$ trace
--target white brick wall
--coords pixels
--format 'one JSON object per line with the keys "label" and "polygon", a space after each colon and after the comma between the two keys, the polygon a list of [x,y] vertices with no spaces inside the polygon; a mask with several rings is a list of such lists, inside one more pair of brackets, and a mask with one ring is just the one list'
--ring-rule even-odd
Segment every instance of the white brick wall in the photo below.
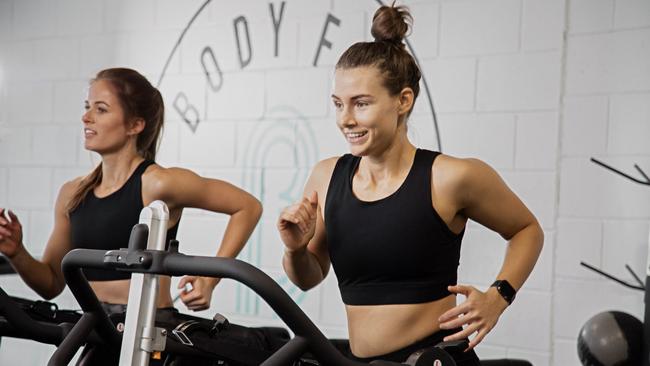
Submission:
{"label": "white brick wall", "polygon": [[56,28],[56,18],[51,15],[55,13],[56,8],[55,3],[45,0],[25,1],[13,1],[13,23],[14,29],[13,37],[17,39],[26,39],[40,37],[44,37],[53,34]]}
{"label": "white brick wall", "polygon": [[161,138],[160,147],[157,152],[156,161],[160,163],[163,166],[177,166],[179,161],[180,151],[179,147],[180,143],[180,130],[183,128],[187,128],[187,126],[178,122],[170,121],[166,121],[164,127],[163,134]]}
{"label": "white brick wall", "polygon": [[32,163],[40,165],[53,166],[61,166],[72,167],[76,166],[77,156],[76,142],[81,139],[81,128],[78,126],[74,127],[50,125],[45,125],[36,127],[32,130],[32,140],[33,152]]}
{"label": "white brick wall", "polygon": [[255,72],[238,72],[223,75],[223,87],[217,92],[212,92],[208,89],[207,104],[207,117],[214,120],[219,119],[224,119],[228,120],[237,119],[256,119],[261,118],[264,114],[265,102],[264,85],[264,74]]}
{"label": "white brick wall", "polygon": [[[632,269],[642,278],[647,261],[647,247],[648,234],[650,227],[647,220],[608,220],[604,222],[603,233],[603,253],[602,268],[610,273],[614,273],[623,278],[632,278],[625,269],[624,265],[629,264]],[[620,250],[625,247],[628,250]]]}
{"label": "white brick wall", "polygon": [[[562,162],[561,172],[559,212],[561,216],[595,218],[613,217],[618,218],[650,218],[650,207],[639,203],[650,199],[650,191],[644,186],[634,184],[589,162],[588,158],[565,158]],[[645,167],[650,163],[650,159],[638,159],[634,156],[629,157],[613,158],[607,159],[607,163],[618,167],[630,173],[634,174],[632,162],[636,162]]]}
{"label": "white brick wall", "polygon": [[[421,59],[427,59],[436,57],[438,53],[438,44],[440,24],[440,4],[433,2],[423,2],[414,4],[409,7],[413,14],[417,14],[418,18],[414,19],[412,32],[409,36],[408,39],[415,51],[415,55]],[[368,12],[367,24],[371,24],[372,18],[374,14],[374,8]],[[369,36],[368,40],[374,39]],[[369,32],[369,26],[366,31]]]}
{"label": "white brick wall", "polygon": [[9,171],[8,201],[9,207],[34,209],[37,208],[52,208],[53,198],[50,191],[51,179],[51,168],[11,168]]}
{"label": "white brick wall", "polygon": [[234,163],[236,125],[231,122],[202,122],[198,128],[196,134],[192,133],[189,128],[181,128],[180,141],[180,146],[191,146],[191,149],[180,149],[180,164],[193,167],[209,167],[214,166],[219,167],[230,166]]}
{"label": "white brick wall", "polygon": [[51,230],[54,224],[54,214],[51,208],[47,210],[37,211],[35,210],[30,212],[30,225],[28,229],[30,233],[29,232],[30,241],[26,244],[28,249],[34,256],[38,257],[42,256],[43,253],[50,236]]}
{"label": "white brick wall", "polygon": [[[624,268],[626,262],[641,274],[647,258],[649,212],[646,205],[641,203],[648,200],[648,189],[605,170],[588,161],[591,156],[633,176],[640,176],[632,166],[636,163],[647,171],[649,166],[647,143],[641,136],[648,135],[647,91],[650,86],[650,70],[647,66],[650,55],[648,51],[647,2],[623,1],[585,1],[570,0],[568,6],[568,34],[566,46],[566,69],[561,131],[560,181],[558,215],[558,245],[556,251],[556,271],[554,287],[553,324],[554,350],[552,359],[554,365],[578,365],[576,337],[582,325],[589,318],[599,312],[609,310],[621,310],[642,318],[643,302],[640,294],[613,283],[578,265],[582,260],[624,279],[631,278]],[[567,303],[581,311],[570,314],[565,309]]]}
{"label": "white brick wall", "polygon": [[[333,71],[329,68],[310,68],[301,68],[296,70],[274,71],[267,72],[265,81],[267,89],[266,96],[266,113],[270,113],[275,108],[289,106],[293,108],[298,115],[305,117],[324,117],[327,113],[327,108],[330,102],[331,86],[329,83],[329,76]],[[295,114],[277,112],[272,114],[278,117],[294,117]],[[286,86],[290,86],[289,90]]]}
{"label": "white brick wall", "polygon": [[555,172],[517,172],[503,175],[504,180],[529,208],[535,214],[541,225],[545,229],[550,229],[555,226],[555,222],[556,205],[555,201],[556,193],[556,176]]}
{"label": "white brick wall", "polygon": [[650,29],[645,28],[601,34],[593,34],[571,37],[568,42],[567,59],[567,92],[573,94],[602,93],[610,92],[641,91],[647,90],[650,83],[650,63],[646,62],[650,55]]}
{"label": "white brick wall", "polygon": [[[56,25],[56,34],[63,36],[76,36],[80,34],[95,34],[104,31],[104,21],[101,15],[105,12],[105,8],[110,6],[101,1],[67,0],[56,1],[55,13]],[[75,21],[69,21],[74,14],[84,14],[87,16],[75,17]]]}
{"label": "white brick wall", "polygon": [[564,29],[564,23],[565,1],[561,0],[523,0],[523,7],[521,29],[521,45],[522,49],[528,51],[553,49],[558,51],[562,46],[562,37]]}
{"label": "white brick wall", "polygon": [[[9,111],[8,122],[17,125],[24,123],[46,123],[51,120],[53,112],[53,84],[50,82],[42,82],[23,81],[19,82],[14,82],[8,85],[9,93]],[[38,108],[33,107],[38,104]]]}
{"label": "white brick wall", "polygon": [[647,137],[650,136],[650,109],[650,94],[641,94],[639,95],[624,95],[612,96],[610,104],[610,123],[608,137],[608,151],[614,154],[650,154],[650,147],[647,143]]}
{"label": "white brick wall", "polygon": [[153,26],[155,12],[153,10],[154,0],[143,0],[133,4],[126,0],[111,1],[105,8],[102,14],[97,14],[97,19],[101,20],[100,16],[103,16],[107,32],[112,32],[133,31],[138,30],[138,31],[151,29]]}
{"label": "white brick wall", "polygon": [[0,162],[5,166],[12,164],[28,164],[31,160],[31,136],[29,128],[9,127],[4,127],[2,135],[0,135]]}
{"label": "white brick wall", "polygon": [[82,128],[81,116],[84,110],[84,106],[83,102],[86,98],[89,84],[87,79],[79,80],[55,82],[54,87],[54,92],[52,121],[58,123],[72,125],[80,129]]}
{"label": "white brick wall", "polygon": [[569,365],[576,366],[581,365],[578,355],[577,341],[576,339],[568,340],[559,340],[557,338],[553,345],[554,347],[554,351],[551,365]]}
{"label": "white brick wall", "polygon": [[519,50],[519,33],[521,18],[521,0],[490,0],[488,1],[477,1],[443,2],[442,6],[440,55],[470,55],[508,53]]}
{"label": "white brick wall", "polygon": [[[428,60],[421,62],[421,66],[430,88],[432,89],[432,96],[435,103],[436,110],[442,113],[453,112],[465,112],[474,110],[475,100],[476,70],[476,58],[441,58]],[[421,94],[416,105],[413,115],[430,115],[429,108],[425,100],[425,90],[421,85]],[[419,52],[419,48],[416,48],[416,52]]]}
{"label": "white brick wall", "polygon": [[568,97],[564,99],[564,115],[562,127],[562,152],[566,155],[578,155],[585,156],[604,153],[607,149],[607,143],[609,103],[608,98],[604,96],[586,96],[584,97]]}
{"label": "white brick wall", "polygon": [[[592,314],[614,308],[640,316],[644,305],[639,294],[611,283],[579,265],[581,259],[626,279],[625,262],[641,273],[647,256],[650,191],[588,161],[593,156],[636,177],[635,162],[650,174],[650,3],[646,0],[482,0],[445,1],[407,0],[415,18],[415,28],[409,39],[428,83],[436,109],[444,153],[462,157],[476,157],[492,165],[535,214],[545,229],[546,243],[537,266],[514,304],[478,350],[479,356],[525,358],[537,365],[578,365],[576,339],[580,327]],[[248,0],[229,3],[211,2],[197,18],[173,56],[160,86],[167,108],[167,122],[158,159],[163,166],[184,166],[204,175],[235,183],[263,200],[265,213],[243,256],[274,277],[330,337],[347,337],[345,314],[333,271],[319,288],[304,294],[287,284],[280,267],[281,247],[274,224],[280,209],[301,194],[304,181],[316,160],[347,153],[347,146],[336,127],[330,100],[333,64],[350,43],[370,39],[369,25],[378,3],[374,0],[287,0],[279,32],[278,57],[273,54],[276,39],[268,1]],[[83,149],[80,118],[89,78],[104,67],[125,66],[137,68],[156,83],[180,33],[204,1],[147,0],[143,2],[0,0],[0,208],[9,205],[21,217],[30,251],[40,255],[51,230],[53,204],[62,182],[87,173],[100,157]],[[502,262],[506,243],[502,238],[471,221],[462,248],[459,281],[484,288],[492,282]],[[282,323],[254,295],[225,280],[214,293],[213,304],[233,321],[251,325]],[[213,254],[227,222],[226,216],[186,209],[178,235],[186,252]],[[53,350],[28,342],[4,339],[0,354],[0,364],[42,365]],[[423,87],[409,124],[409,135],[419,147],[437,148],[427,92]],[[240,64],[233,21],[240,16],[246,17],[251,44],[251,61],[244,67]],[[201,51],[210,46],[222,75],[208,62],[213,82],[222,83],[218,91],[211,90],[201,65]],[[0,285],[17,296],[36,297],[16,276],[0,278]],[[188,97],[177,104],[182,109],[189,103],[197,112],[187,115],[200,121],[194,134],[173,106],[180,92]],[[321,48],[317,68],[313,64],[328,13],[340,20],[340,25],[329,24],[325,37],[333,46]],[[75,306],[68,291],[56,299],[62,305]],[[243,28],[239,29],[245,56],[248,52]],[[29,357],[11,350],[29,346]],[[273,1],[278,16],[281,2]]]}
{"label": "white brick wall", "polygon": [[569,30],[573,33],[600,31],[611,29],[613,21],[614,4],[615,0],[572,0],[568,2],[569,6],[569,18],[568,22]]}
{"label": "white brick wall", "polygon": [[7,194],[8,178],[8,170],[5,168],[1,168],[0,171],[0,202],[3,202],[2,206],[5,206],[7,202],[8,198]]}
{"label": "white brick wall", "polygon": [[616,3],[616,10],[614,20],[614,24],[617,28],[638,27],[650,26],[650,3],[643,0],[618,0]]}
{"label": "white brick wall", "polygon": [[444,114],[439,116],[440,133],[443,137],[443,147],[446,153],[456,156],[463,157],[481,156],[481,159],[498,169],[512,169],[514,161],[515,121],[514,115],[494,114]]}
{"label": "white brick wall", "polygon": [[65,80],[77,76],[79,67],[80,41],[76,38],[60,38],[58,39],[41,39],[33,41],[34,59],[34,67],[30,72],[32,77],[39,80]]}
{"label": "white brick wall", "polygon": [[12,35],[13,10],[13,3],[6,1],[4,2],[0,2],[0,40],[4,40],[10,38]]}
{"label": "white brick wall", "polygon": [[559,79],[560,67],[560,54],[556,52],[546,52],[484,57],[479,61],[478,74],[477,108],[482,111],[524,110],[553,109],[557,107],[560,87]]}
{"label": "white brick wall", "polygon": [[[191,0],[180,2],[173,0],[155,0],[155,6],[154,21],[157,28],[164,29],[166,28],[181,29],[188,23],[191,18],[203,3],[205,1],[199,0]],[[197,24],[205,24],[209,22],[209,9],[206,14],[197,19]]]}
{"label": "white brick wall", "polygon": [[600,268],[602,266],[603,226],[601,222],[597,220],[569,219],[563,219],[558,222],[558,231],[555,261],[555,271],[556,275],[567,278],[595,279],[599,277],[592,272],[584,270],[580,265],[581,261]]}
{"label": "white brick wall", "polygon": [[553,327],[555,336],[563,338],[576,339],[580,329],[587,320],[597,313],[614,309],[626,312],[642,318],[641,312],[643,307],[642,294],[636,291],[632,291],[612,282],[599,279],[594,281],[562,279],[556,279],[554,291],[554,322]]}
{"label": "white brick wall", "polygon": [[525,170],[554,170],[558,155],[558,132],[559,120],[556,112],[545,112],[540,113],[526,113],[517,115],[516,129],[515,164],[515,168]]}
{"label": "white brick wall", "polygon": [[92,78],[99,70],[117,65],[129,65],[128,52],[129,45],[127,36],[123,34],[107,33],[85,35],[83,32],[80,41],[81,46],[79,78],[87,79]]}

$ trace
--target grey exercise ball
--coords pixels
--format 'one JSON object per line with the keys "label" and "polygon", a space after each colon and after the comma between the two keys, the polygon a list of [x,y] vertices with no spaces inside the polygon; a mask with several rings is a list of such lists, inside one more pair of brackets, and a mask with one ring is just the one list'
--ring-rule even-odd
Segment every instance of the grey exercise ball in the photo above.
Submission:
{"label": "grey exercise ball", "polygon": [[641,365],[643,331],[643,325],[641,321],[629,314],[617,311],[610,311],[597,314],[588,320],[581,329],[578,338],[578,354],[583,366],[608,366]]}

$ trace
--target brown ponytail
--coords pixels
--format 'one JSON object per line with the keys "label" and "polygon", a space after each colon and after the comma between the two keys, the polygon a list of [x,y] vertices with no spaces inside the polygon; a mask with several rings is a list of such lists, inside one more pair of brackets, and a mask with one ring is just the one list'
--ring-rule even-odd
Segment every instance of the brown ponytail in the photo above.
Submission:
{"label": "brown ponytail", "polygon": [[383,84],[392,96],[398,95],[406,87],[410,87],[413,91],[415,100],[419,93],[419,81],[421,77],[421,72],[414,58],[406,49],[404,39],[411,28],[412,18],[407,7],[403,6],[390,6],[382,6],[375,12],[371,29],[371,33],[376,40],[372,42],[358,42],[349,47],[341,56],[335,67],[345,69],[367,66],[372,66],[378,69],[383,78]]}
{"label": "brown ponytail", "polygon": [[[100,71],[90,83],[99,80],[106,80],[113,86],[125,116],[125,123],[129,123],[138,118],[145,120],[145,128],[137,135],[136,146],[138,154],[147,160],[155,160],[160,135],[163,127],[164,115],[164,104],[161,94],[146,78],[136,71],[128,68],[113,68]],[[102,180],[102,164],[100,163],[88,176],[84,177],[68,205],[67,211],[71,212],[78,207],[88,193],[100,184]]]}

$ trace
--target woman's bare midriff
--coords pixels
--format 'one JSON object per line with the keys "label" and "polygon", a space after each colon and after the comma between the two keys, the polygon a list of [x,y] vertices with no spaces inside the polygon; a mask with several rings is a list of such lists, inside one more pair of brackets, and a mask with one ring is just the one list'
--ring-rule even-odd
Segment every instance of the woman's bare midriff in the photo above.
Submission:
{"label": "woman's bare midriff", "polygon": [[353,354],[358,357],[371,357],[393,352],[411,344],[432,334],[439,330],[439,324],[438,319],[442,314],[456,305],[455,295],[450,296],[429,303],[413,304],[357,306],[346,305],[350,343]]}
{"label": "woman's bare midriff", "polygon": [[[90,282],[91,287],[94,291],[100,301],[113,304],[127,304],[128,300],[130,280],[116,280],[112,281],[96,281]],[[159,285],[159,289],[157,307],[160,308],[169,307],[173,306],[170,290],[170,277],[166,276],[160,276]]]}

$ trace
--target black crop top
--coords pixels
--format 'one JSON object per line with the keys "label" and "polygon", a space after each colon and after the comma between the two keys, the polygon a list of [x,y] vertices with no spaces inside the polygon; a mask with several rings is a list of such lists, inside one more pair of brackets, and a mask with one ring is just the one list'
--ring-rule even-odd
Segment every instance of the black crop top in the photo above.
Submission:
{"label": "black crop top", "polygon": [[[70,213],[71,235],[72,248],[82,248],[108,250],[127,248],[132,227],[139,222],[140,213],[143,208],[141,177],[147,167],[155,162],[145,160],[139,165],[121,188],[107,196],[102,198],[97,198],[92,190],[86,195],[77,208]],[[130,279],[131,274],[126,272],[89,269],[85,269],[84,273],[89,281],[100,281]],[[168,230],[166,242],[176,237],[178,223]]]}
{"label": "black crop top", "polygon": [[361,158],[347,154],[338,159],[328,189],[325,207],[325,225],[330,257],[339,285],[343,301],[349,305],[411,304],[433,301],[449,295],[447,285],[456,285],[461,243],[464,232],[457,234],[451,231],[432,206],[431,187],[431,172],[433,161],[440,153],[418,149],[412,166],[404,182],[393,194],[376,201],[361,201],[352,193],[352,180]]}

